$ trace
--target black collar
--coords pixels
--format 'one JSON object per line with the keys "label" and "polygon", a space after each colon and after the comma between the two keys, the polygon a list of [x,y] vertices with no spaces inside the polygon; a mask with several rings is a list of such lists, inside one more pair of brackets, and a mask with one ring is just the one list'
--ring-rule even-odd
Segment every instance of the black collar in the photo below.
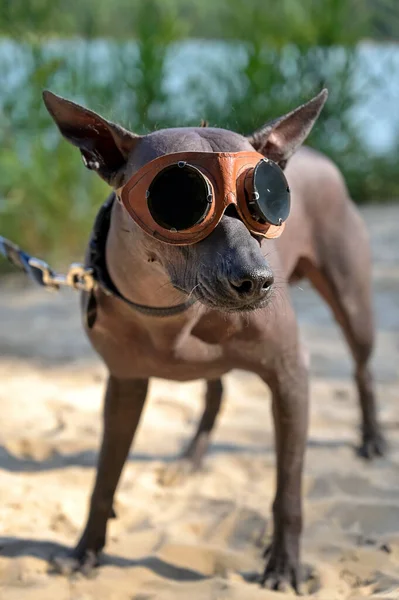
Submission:
{"label": "black collar", "polygon": [[106,265],[105,254],[106,241],[109,232],[111,212],[113,204],[115,200],[115,194],[112,194],[102,206],[96,218],[90,243],[89,250],[88,266],[93,269],[94,278],[107,295],[115,297],[121,300],[136,311],[150,316],[165,317],[176,315],[182,313],[194,304],[196,300],[194,297],[190,297],[187,301],[181,304],[169,307],[155,307],[138,304],[124,297],[118,290],[111,279]]}

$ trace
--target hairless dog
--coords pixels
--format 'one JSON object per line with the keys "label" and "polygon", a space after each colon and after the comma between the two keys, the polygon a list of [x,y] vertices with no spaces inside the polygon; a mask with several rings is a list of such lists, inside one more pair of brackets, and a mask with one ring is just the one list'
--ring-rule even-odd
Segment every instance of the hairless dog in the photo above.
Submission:
{"label": "hairless dog", "polygon": [[[302,513],[301,484],[308,423],[308,371],[287,284],[307,277],[330,306],[353,354],[362,420],[361,455],[370,458],[384,453],[384,441],[377,421],[375,400],[369,363],[374,337],[370,282],[370,253],[367,233],[337,168],[324,156],[308,148],[299,149],[312,128],[326,100],[328,94],[324,89],[317,97],[247,137],[225,130],[207,127],[165,129],[140,137],[84,108],[49,92],[44,93],[44,102],[64,137],[81,151],[85,165],[99,174],[114,190],[107,203],[106,216],[96,223],[86,261],[101,264],[103,281],[108,283],[82,295],[84,323],[92,344],[110,371],[105,395],[103,439],[87,524],[79,542],[69,558],[56,560],[62,570],[86,570],[96,565],[98,555],[105,545],[107,521],[113,514],[114,494],[144,407],[150,376],[182,381],[203,378],[207,383],[205,409],[196,434],[183,457],[196,469],[201,463],[221,404],[222,394],[221,376],[236,368],[256,373],[271,389],[277,460],[277,489],[273,505],[274,531],[261,582],[269,588],[280,589],[289,584],[298,589]],[[173,153],[217,153],[223,157],[255,151],[283,169],[291,190],[291,211],[283,235],[277,239],[256,234],[243,219],[238,205],[228,204],[211,232],[194,244],[167,243],[140,225],[140,216],[133,219],[121,198],[124,186],[151,162]]]}

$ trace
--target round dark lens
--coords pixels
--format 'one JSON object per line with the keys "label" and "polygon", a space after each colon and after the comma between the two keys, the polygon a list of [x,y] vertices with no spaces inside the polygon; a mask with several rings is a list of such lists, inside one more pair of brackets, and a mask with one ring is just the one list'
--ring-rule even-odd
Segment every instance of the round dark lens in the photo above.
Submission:
{"label": "round dark lens", "polygon": [[288,218],[290,210],[290,193],[287,181],[283,172],[277,164],[271,161],[261,160],[255,168],[253,178],[253,184],[254,196],[252,205],[255,209],[257,216],[274,225],[280,225]]}
{"label": "round dark lens", "polygon": [[209,199],[211,191],[205,178],[198,169],[184,163],[178,163],[164,169],[153,180],[148,191],[148,207],[153,219],[160,225],[166,229],[179,231],[188,229],[199,223],[205,218],[210,206]]}

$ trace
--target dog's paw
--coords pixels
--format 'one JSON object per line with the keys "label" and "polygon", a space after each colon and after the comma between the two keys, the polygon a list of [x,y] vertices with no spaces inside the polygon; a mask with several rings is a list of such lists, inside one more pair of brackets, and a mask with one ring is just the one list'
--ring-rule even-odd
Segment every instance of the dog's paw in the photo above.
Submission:
{"label": "dog's paw", "polygon": [[182,484],[188,477],[196,471],[195,465],[193,463],[190,459],[182,458],[172,463],[162,467],[159,471],[157,480],[159,485],[166,487],[170,487]]}
{"label": "dog's paw", "polygon": [[300,592],[300,568],[299,561],[288,553],[281,550],[274,550],[273,546],[269,546],[264,553],[264,557],[269,557],[263,574],[260,578],[260,582],[261,586],[271,590],[286,592],[292,588],[299,596]]}
{"label": "dog's paw", "polygon": [[382,457],[386,454],[387,450],[387,444],[382,434],[378,432],[375,432],[370,434],[364,434],[361,445],[358,449],[358,455],[363,458],[368,460],[372,460],[373,458]]}
{"label": "dog's paw", "polygon": [[99,562],[98,553],[92,550],[86,550],[82,551],[76,549],[65,556],[53,556],[51,560],[51,564],[54,572],[65,576],[69,576],[79,572],[88,577],[93,575],[94,569],[98,566]]}

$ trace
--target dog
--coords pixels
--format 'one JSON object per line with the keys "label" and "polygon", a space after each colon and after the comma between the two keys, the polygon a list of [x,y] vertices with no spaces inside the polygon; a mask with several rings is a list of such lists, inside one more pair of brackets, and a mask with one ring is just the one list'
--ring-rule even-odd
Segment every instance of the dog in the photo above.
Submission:
{"label": "dog", "polygon": [[[308,102],[269,123],[248,137],[226,130],[204,126],[159,130],[140,137],[87,109],[46,90],[43,101],[64,138],[80,150],[85,166],[94,171],[114,189],[97,219],[86,256],[86,265],[94,268],[99,284],[82,298],[83,319],[87,335],[109,371],[104,408],[104,429],[97,473],[86,528],[69,558],[57,560],[60,569],[86,571],[97,565],[99,553],[105,545],[107,521],[113,516],[114,494],[145,403],[149,379],[154,376],[182,382],[201,378],[207,381],[205,408],[198,430],[183,457],[194,469],[201,465],[222,400],[222,376],[235,368],[256,373],[271,389],[277,459],[277,486],[273,507],[273,535],[260,583],[276,591],[290,584],[297,592],[300,578],[300,540],[302,528],[301,484],[308,423],[308,372],[288,285],[306,277],[330,306],[353,355],[362,422],[361,455],[368,458],[384,454],[385,444],[377,418],[370,362],[374,339],[370,280],[370,251],[366,228],[349,195],[340,171],[327,157],[307,147],[301,147],[317,119],[328,96],[325,89]],[[261,195],[269,193],[278,203],[275,211]],[[262,174],[271,185],[256,187]]]}

